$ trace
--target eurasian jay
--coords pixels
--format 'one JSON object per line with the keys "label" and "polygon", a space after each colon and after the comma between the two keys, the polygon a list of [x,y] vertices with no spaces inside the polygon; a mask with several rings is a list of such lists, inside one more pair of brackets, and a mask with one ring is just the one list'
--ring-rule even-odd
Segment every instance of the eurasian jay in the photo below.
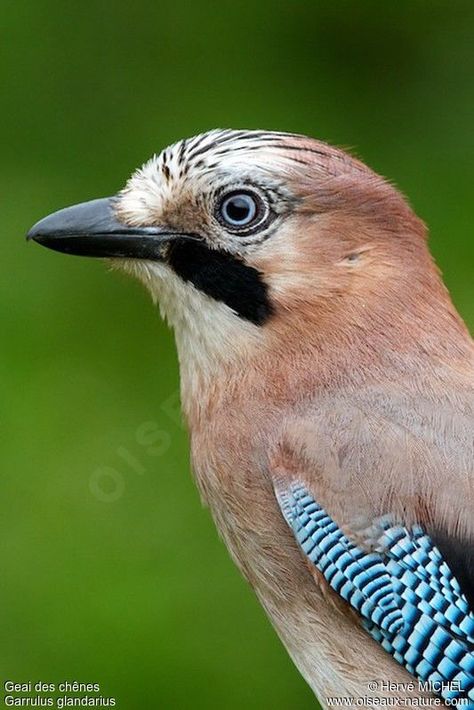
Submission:
{"label": "eurasian jay", "polygon": [[138,170],[118,195],[65,208],[41,220],[29,232],[30,239],[60,252],[111,259],[113,264],[142,280],[175,332],[180,366],[182,406],[190,434],[193,467],[199,489],[235,562],[254,589],[293,660],[325,708],[341,702],[367,708],[376,704],[459,704],[474,709],[474,547],[473,343],[448,294],[428,250],[425,226],[394,187],[355,158],[325,143],[292,133],[237,130],[216,130],[173,144]]}

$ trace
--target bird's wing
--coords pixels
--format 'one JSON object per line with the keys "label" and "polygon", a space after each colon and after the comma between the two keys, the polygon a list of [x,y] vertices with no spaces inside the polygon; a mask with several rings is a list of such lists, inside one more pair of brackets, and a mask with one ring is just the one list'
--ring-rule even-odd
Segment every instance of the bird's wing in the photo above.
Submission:
{"label": "bird's wing", "polygon": [[[278,503],[308,563],[343,600],[355,610],[368,633],[406,669],[446,700],[464,702],[463,707],[474,708],[474,615],[472,611],[472,549],[464,545],[468,524],[456,525],[456,511],[449,507],[457,498],[460,512],[468,505],[473,519],[472,475],[466,470],[464,452],[445,460],[446,444],[441,433],[443,426],[434,434],[417,428],[415,412],[401,427],[389,416],[360,402],[323,412],[324,426],[316,413],[312,418],[293,422],[283,437],[270,469]],[[465,427],[465,420],[449,410],[446,416],[451,417],[447,430],[459,446],[460,436],[456,426]],[[440,467],[444,465],[447,488],[440,487]],[[347,469],[348,464],[358,470],[355,474]],[[340,426],[338,432],[333,429],[337,422]]]}

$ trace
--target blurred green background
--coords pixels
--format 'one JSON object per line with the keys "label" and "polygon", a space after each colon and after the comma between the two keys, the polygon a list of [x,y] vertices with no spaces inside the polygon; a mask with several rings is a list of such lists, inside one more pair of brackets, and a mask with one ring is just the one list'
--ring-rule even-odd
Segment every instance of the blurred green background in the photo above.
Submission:
{"label": "blurred green background", "polygon": [[296,710],[315,707],[315,700],[292,665],[251,592],[232,565],[206,511],[202,509],[190,475],[186,434],[179,422],[178,373],[173,341],[141,286],[117,274],[108,274],[102,263],[55,254],[24,242],[23,236],[33,221],[66,204],[114,193],[138,164],[173,140],[213,127],[259,127],[303,132],[352,149],[377,170],[398,184],[430,227],[432,247],[458,308],[472,327],[472,225],[474,70],[472,43],[474,3],[453,1],[261,2],[121,2],[53,0],[3,0],[0,49],[2,138],[0,169],[2,216],[0,304],[2,329],[2,468],[0,491],[0,669],[3,679],[99,682],[104,696],[115,696],[119,708]]}

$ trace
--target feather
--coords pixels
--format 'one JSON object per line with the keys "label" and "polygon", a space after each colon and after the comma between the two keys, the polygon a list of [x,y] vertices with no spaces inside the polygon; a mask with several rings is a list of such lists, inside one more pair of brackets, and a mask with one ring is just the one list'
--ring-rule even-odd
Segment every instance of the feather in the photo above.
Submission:
{"label": "feather", "polygon": [[474,616],[454,574],[431,539],[419,525],[409,529],[385,517],[379,540],[379,552],[367,552],[353,543],[341,530],[303,484],[297,482],[287,483],[280,478],[275,481],[275,492],[283,513],[304,554],[324,576],[328,584],[360,614],[363,625],[371,636],[397,661],[422,682],[428,683],[446,700],[464,701],[463,707],[474,708]]}

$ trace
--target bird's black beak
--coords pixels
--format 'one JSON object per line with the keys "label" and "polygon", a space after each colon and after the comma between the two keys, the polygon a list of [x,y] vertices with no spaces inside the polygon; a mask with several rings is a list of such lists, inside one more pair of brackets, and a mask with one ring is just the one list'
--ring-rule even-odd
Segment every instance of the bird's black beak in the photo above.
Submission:
{"label": "bird's black beak", "polygon": [[31,228],[27,235],[27,240],[33,240],[51,249],[69,254],[93,257],[115,257],[154,260],[162,260],[166,245],[178,239],[198,239],[192,235],[178,233],[157,227],[130,227],[120,222],[115,215],[114,205],[116,197],[93,200],[62,209],[42,219]]}

